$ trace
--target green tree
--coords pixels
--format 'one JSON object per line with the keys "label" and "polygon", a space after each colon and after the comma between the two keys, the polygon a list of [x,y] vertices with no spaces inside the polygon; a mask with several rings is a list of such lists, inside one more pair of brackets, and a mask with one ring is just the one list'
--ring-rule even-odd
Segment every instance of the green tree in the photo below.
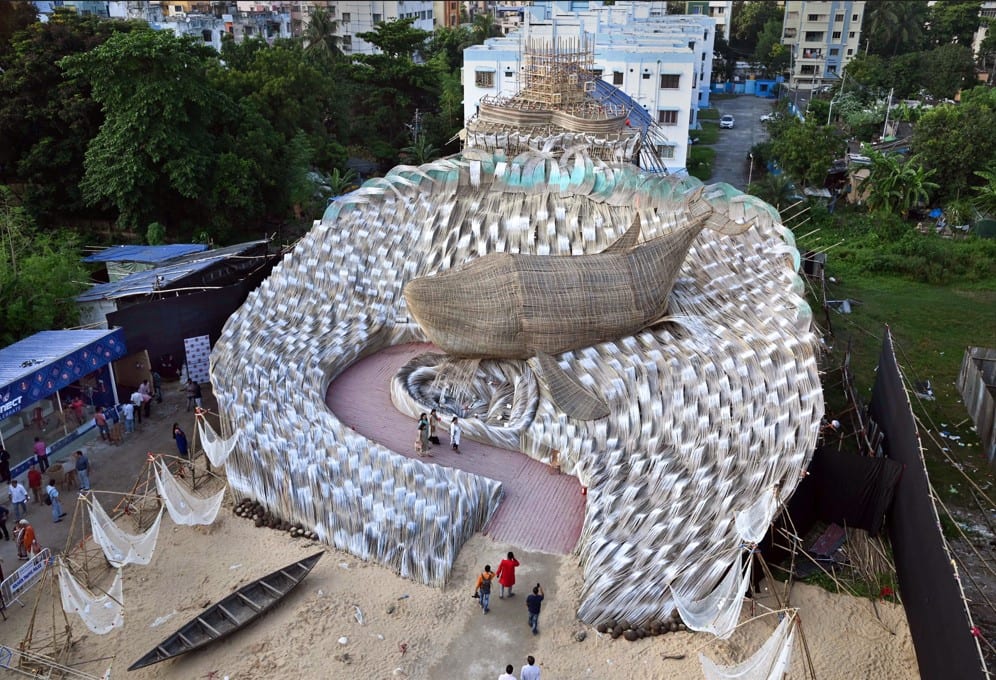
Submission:
{"label": "green tree", "polygon": [[0,181],[15,185],[33,219],[43,227],[57,223],[59,215],[84,213],[84,205],[79,186],[83,176],[84,153],[91,139],[96,136],[103,119],[100,107],[91,97],[89,83],[81,78],[67,78],[56,63],[65,56],[83,53],[100,45],[112,35],[135,29],[135,23],[77,16],[72,10],[59,10],[46,23],[36,22],[29,25],[12,40],[0,76]]}
{"label": "green tree", "polygon": [[975,171],[984,169],[996,154],[996,137],[988,134],[979,134],[981,130],[996,130],[996,93],[987,87],[977,87],[962,93],[962,104],[938,106],[924,113],[913,130],[912,149],[927,168],[937,170],[936,175],[942,182],[938,195],[944,200],[949,200],[958,196],[978,181]]}
{"label": "green tree", "polygon": [[770,126],[772,146],[772,153],[778,161],[781,167],[789,176],[806,184],[821,184],[834,159],[841,157],[846,149],[846,143],[837,130],[830,126],[823,125],[821,121],[808,120],[804,122],[790,115]]}
{"label": "green tree", "polygon": [[881,56],[876,54],[857,54],[846,64],[845,69],[848,82],[868,90],[880,90],[891,86],[888,60]]}
{"label": "green tree", "polygon": [[73,298],[86,288],[87,273],[80,263],[78,241],[76,235],[60,231],[41,232],[36,227],[25,209],[17,204],[8,188],[0,185],[0,344],[6,346],[39,331],[77,326],[80,318]]}
{"label": "green tree", "polygon": [[769,19],[758,36],[753,56],[753,62],[762,66],[766,74],[773,75],[784,71],[790,62],[790,51],[781,43],[782,27],[782,19]]}
{"label": "green tree", "polygon": [[942,2],[937,2],[930,6],[928,11],[927,30],[927,38],[934,45],[945,45],[953,43],[965,46],[971,46],[975,32],[979,26],[979,17],[982,4],[981,0],[946,0]]}
{"label": "green tree", "polygon": [[37,10],[33,3],[22,0],[16,0],[0,4],[0,68],[7,68],[4,57],[8,54],[12,45],[14,35],[37,21]]}
{"label": "green tree", "polygon": [[960,90],[968,84],[974,81],[974,58],[970,47],[959,44],[945,44],[925,54],[923,60],[923,86],[931,94],[939,99],[952,98]]}
{"label": "green tree", "polygon": [[107,202],[118,211],[120,226],[133,228],[151,218],[170,214],[176,205],[197,198],[208,183],[213,157],[212,125],[221,99],[206,75],[217,54],[203,43],[165,31],[154,31],[150,29],[115,35],[90,52],[66,57],[60,62],[70,77],[83,77],[90,82],[94,99],[101,104],[106,119],[87,149],[82,187],[84,198],[91,205]]}
{"label": "green tree", "polygon": [[482,44],[489,38],[498,36],[502,33],[500,27],[495,24],[493,15],[488,12],[480,12],[474,18],[473,25],[471,30],[475,44]]}
{"label": "green tree", "polygon": [[376,23],[373,31],[358,33],[357,37],[376,46],[387,57],[411,60],[416,52],[421,51],[431,34],[421,29],[414,28],[414,18],[408,18]]}
{"label": "green tree", "polygon": [[986,36],[980,44],[977,54],[977,61],[980,68],[988,74],[988,82],[992,83],[996,82],[996,20],[990,19],[982,19],[986,22],[987,28]]}
{"label": "green tree", "polygon": [[866,53],[893,56],[919,50],[923,46],[924,38],[923,27],[927,17],[928,5],[926,0],[867,0],[863,28],[863,36],[866,42]]}
{"label": "green tree", "polygon": [[783,21],[783,9],[773,2],[734,2],[730,45],[741,54],[754,54],[758,44],[758,38],[769,21],[774,20],[780,23]]}
{"label": "green tree", "polygon": [[420,134],[407,146],[402,149],[402,157],[407,163],[422,164],[426,163],[438,157],[439,153],[439,149],[432,145],[424,134]]}
{"label": "green tree", "polygon": [[777,174],[769,173],[747,187],[747,193],[758,197],[779,210],[794,203],[795,188],[793,182],[785,173],[781,172]]}

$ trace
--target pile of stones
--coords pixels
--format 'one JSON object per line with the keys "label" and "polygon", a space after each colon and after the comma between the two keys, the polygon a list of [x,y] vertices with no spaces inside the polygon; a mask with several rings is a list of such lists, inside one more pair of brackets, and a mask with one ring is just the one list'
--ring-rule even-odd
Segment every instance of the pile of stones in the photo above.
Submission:
{"label": "pile of stones", "polygon": [[260,502],[246,499],[238,503],[233,509],[235,515],[252,520],[257,528],[265,527],[288,532],[293,539],[301,537],[311,540],[318,540],[317,534],[313,531],[306,529],[302,524],[294,524],[285,521],[265,508]]}
{"label": "pile of stones", "polygon": [[595,627],[599,633],[611,635],[615,639],[622,637],[629,641],[635,641],[647,637],[660,635],[672,632],[686,631],[687,627],[681,620],[677,610],[674,610],[666,620],[660,620],[654,619],[642,624],[634,624],[624,619],[617,620],[612,619],[601,622]]}

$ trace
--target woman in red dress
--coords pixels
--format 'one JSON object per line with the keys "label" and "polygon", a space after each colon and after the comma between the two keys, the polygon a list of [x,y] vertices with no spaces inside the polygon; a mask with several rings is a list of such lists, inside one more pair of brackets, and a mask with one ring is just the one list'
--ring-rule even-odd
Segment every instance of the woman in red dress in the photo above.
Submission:
{"label": "woman in red dress", "polygon": [[510,551],[505,559],[500,562],[496,572],[500,586],[500,591],[499,598],[503,599],[505,595],[505,589],[507,588],[509,597],[514,595],[512,589],[515,583],[515,569],[520,563],[514,558],[514,553]]}

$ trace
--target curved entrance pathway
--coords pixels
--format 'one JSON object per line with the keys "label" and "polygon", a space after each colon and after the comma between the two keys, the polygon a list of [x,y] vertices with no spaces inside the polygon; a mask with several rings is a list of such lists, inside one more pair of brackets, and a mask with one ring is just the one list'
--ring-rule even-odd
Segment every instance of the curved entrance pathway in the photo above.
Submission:
{"label": "curved entrance pathway", "polygon": [[[483,532],[495,540],[526,549],[561,554],[572,552],[580,535],[584,517],[585,500],[576,476],[551,473],[551,468],[520,453],[497,448],[463,438],[460,455],[450,449],[446,429],[440,433],[441,445],[433,447],[434,458],[425,461],[489,477],[502,483],[504,495],[497,511]],[[395,409],[390,396],[390,383],[397,370],[415,356],[435,348],[426,344],[410,344],[392,347],[356,362],[331,383],[326,394],[326,404],[344,424],[368,438],[408,457],[414,457],[415,422]]]}

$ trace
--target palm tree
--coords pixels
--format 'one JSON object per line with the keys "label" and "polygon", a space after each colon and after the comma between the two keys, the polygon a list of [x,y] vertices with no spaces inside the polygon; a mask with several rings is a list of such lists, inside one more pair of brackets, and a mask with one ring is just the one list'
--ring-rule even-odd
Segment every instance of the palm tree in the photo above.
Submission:
{"label": "palm tree", "polygon": [[419,135],[410,145],[402,148],[401,152],[417,164],[424,164],[438,157],[440,150],[428,141],[425,135]]}
{"label": "palm tree", "polygon": [[489,13],[483,12],[476,15],[473,22],[472,32],[477,45],[484,43],[486,39],[500,35],[500,29],[494,22],[494,17]]}
{"label": "palm tree", "polygon": [[865,147],[864,151],[871,161],[871,165],[868,176],[861,180],[858,186],[859,191],[868,191],[866,202],[870,211],[888,211],[899,212],[905,219],[911,209],[929,200],[931,193],[940,186],[930,179],[937,170],[926,170],[917,158],[905,159],[897,153],[884,154]]}
{"label": "palm tree", "polygon": [[358,179],[356,171],[348,168],[345,172],[341,172],[337,167],[331,173],[325,176],[324,183],[330,191],[332,197],[341,195],[352,189],[355,185]]}
{"label": "palm tree", "polygon": [[985,170],[979,171],[975,171],[975,174],[985,180],[986,184],[974,188],[975,195],[972,200],[976,208],[981,212],[989,216],[996,216],[996,163],[991,163]]}
{"label": "palm tree", "polygon": [[758,197],[779,210],[790,205],[795,191],[794,184],[785,172],[777,174],[768,174],[756,182],[751,183],[747,188],[747,193]]}
{"label": "palm tree", "polygon": [[901,46],[904,53],[920,47],[923,41],[923,27],[927,11],[927,1],[891,0],[873,0],[867,3],[865,20],[866,55],[872,42],[877,46],[876,53],[884,53],[888,45],[892,47],[891,56],[898,54]]}
{"label": "palm tree", "polygon": [[329,58],[337,57],[342,55],[341,45],[341,38],[337,35],[338,23],[327,10],[319,9],[313,13],[304,33],[305,48],[306,52]]}

